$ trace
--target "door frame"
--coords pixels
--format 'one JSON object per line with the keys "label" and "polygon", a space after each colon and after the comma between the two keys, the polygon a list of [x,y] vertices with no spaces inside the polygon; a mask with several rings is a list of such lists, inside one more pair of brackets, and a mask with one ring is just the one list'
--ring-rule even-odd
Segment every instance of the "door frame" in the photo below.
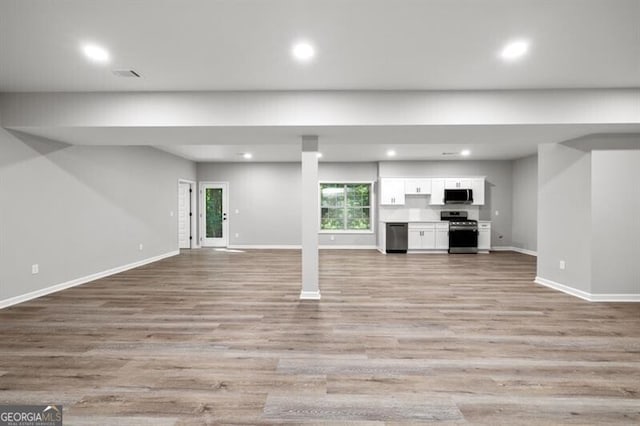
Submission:
{"label": "door frame", "polygon": [[[199,220],[200,226],[199,243],[201,247],[228,247],[229,243],[229,216],[229,182],[211,181],[201,181],[199,184]],[[205,195],[204,190],[206,186],[222,186],[223,192],[223,213],[226,213],[226,220],[223,220],[223,244],[219,245],[206,245],[205,240],[206,231],[205,224]]]}
{"label": "door frame", "polygon": [[[190,236],[192,237],[190,240],[190,249],[199,248],[199,242],[197,230],[197,221],[195,216],[197,212],[197,196],[196,181],[185,179],[179,178],[177,186],[178,196],[178,204],[180,195],[179,190],[180,184],[188,184],[191,191],[190,204],[190,211],[192,214],[190,218]],[[179,219],[179,203],[176,209],[177,215],[178,221]],[[179,240],[178,242],[178,248],[179,246]]]}

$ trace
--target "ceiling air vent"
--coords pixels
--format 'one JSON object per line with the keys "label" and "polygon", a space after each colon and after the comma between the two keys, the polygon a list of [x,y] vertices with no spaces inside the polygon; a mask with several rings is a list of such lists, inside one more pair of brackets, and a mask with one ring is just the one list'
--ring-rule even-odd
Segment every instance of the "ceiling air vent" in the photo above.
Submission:
{"label": "ceiling air vent", "polygon": [[118,69],[112,71],[114,75],[121,77],[133,77],[137,78],[142,77],[137,72],[133,70],[123,69]]}
{"label": "ceiling air vent", "polygon": [[445,156],[449,156],[458,155],[458,153],[456,152],[443,152],[442,155]]}

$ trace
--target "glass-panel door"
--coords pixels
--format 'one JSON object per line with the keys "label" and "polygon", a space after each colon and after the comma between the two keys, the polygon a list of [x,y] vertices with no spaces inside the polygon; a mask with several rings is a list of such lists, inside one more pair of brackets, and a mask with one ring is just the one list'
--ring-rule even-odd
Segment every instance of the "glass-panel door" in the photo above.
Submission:
{"label": "glass-panel door", "polygon": [[228,194],[227,183],[201,183],[201,215],[202,219],[201,224],[201,244],[205,247],[226,247],[228,244],[228,222],[227,218],[228,214]]}

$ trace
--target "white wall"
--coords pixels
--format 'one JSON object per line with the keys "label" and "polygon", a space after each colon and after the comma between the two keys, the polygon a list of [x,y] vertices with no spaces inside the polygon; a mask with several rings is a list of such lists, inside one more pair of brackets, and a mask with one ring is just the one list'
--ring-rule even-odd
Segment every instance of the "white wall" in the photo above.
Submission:
{"label": "white wall", "polygon": [[[100,272],[177,250],[177,182],[179,178],[195,179],[195,164],[149,147],[92,147],[72,146],[0,129],[0,301]],[[40,274],[31,275],[31,264],[39,264]],[[142,252],[138,248],[140,242],[144,247]]]}
{"label": "white wall", "polygon": [[[561,144],[541,144],[538,150],[538,231],[537,242],[538,254],[537,275],[542,278],[590,293],[591,237],[591,153]],[[563,259],[566,263],[566,270],[561,270],[558,263]]]}
{"label": "white wall", "polygon": [[196,168],[199,182],[212,181],[229,183],[229,245],[301,245],[301,163],[249,163],[199,163]]}
{"label": "white wall", "polygon": [[640,294],[640,150],[626,150],[622,151],[592,151],[592,263],[591,268],[592,274],[591,291],[595,294]]}
{"label": "white wall", "polygon": [[[593,300],[637,300],[640,295],[640,165],[640,135],[595,135],[558,144],[539,145],[538,166],[539,189],[538,208],[538,275],[542,282]],[[559,264],[561,260],[566,260],[566,269],[561,271]]]}
{"label": "white wall", "polygon": [[[301,163],[248,163],[198,163],[198,181],[214,181],[229,182],[229,245],[234,246],[265,245],[274,246],[299,246],[301,242]],[[375,163],[321,163],[319,165],[319,181],[376,181],[377,167]],[[320,234],[320,245],[375,246],[375,234],[324,234]]]}
{"label": "white wall", "polygon": [[379,177],[449,177],[482,176],[486,177],[485,186],[485,204],[481,206],[452,207],[448,206],[429,206],[427,197],[408,197],[405,206],[380,206],[380,218],[395,218],[399,212],[403,215],[397,219],[408,220],[403,216],[408,214],[412,211],[422,211],[433,219],[439,219],[439,210],[468,210],[472,218],[492,221],[492,246],[511,246],[512,220],[512,161],[456,161],[418,161],[408,162],[404,161],[384,162],[379,162]]}
{"label": "white wall", "polygon": [[537,176],[538,170],[537,154],[531,156],[519,159],[513,161],[512,176],[512,190],[513,194],[512,203],[512,246],[518,248],[534,252],[537,250],[537,216],[538,180]]}

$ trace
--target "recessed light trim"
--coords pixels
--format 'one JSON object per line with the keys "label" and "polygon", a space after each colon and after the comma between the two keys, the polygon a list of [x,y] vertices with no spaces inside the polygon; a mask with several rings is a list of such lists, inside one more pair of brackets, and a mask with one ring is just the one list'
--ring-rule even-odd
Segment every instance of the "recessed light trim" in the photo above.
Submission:
{"label": "recessed light trim", "polygon": [[305,41],[301,41],[294,44],[291,50],[291,54],[297,61],[302,62],[310,62],[315,56],[315,50],[314,46],[310,43]]}
{"label": "recessed light trim", "polygon": [[253,157],[251,153],[244,153],[243,152],[242,157],[247,160],[252,159],[252,157]]}
{"label": "recessed light trim", "polygon": [[389,157],[393,157],[397,155],[395,154],[397,154],[395,150],[389,149],[391,150],[387,150],[386,155]]}
{"label": "recessed light trim", "polygon": [[460,152],[461,157],[462,156],[469,156],[471,153],[471,151],[467,149],[465,149]]}
{"label": "recessed light trim", "polygon": [[317,152],[317,158],[322,158],[323,156],[324,155],[320,152]]}
{"label": "recessed light trim", "polygon": [[97,63],[108,63],[110,60],[110,53],[103,47],[96,44],[89,43],[82,45],[82,51],[85,56],[91,61]]}
{"label": "recessed light trim", "polygon": [[510,62],[517,60],[523,57],[528,53],[530,45],[529,41],[524,39],[518,39],[510,42],[506,44],[500,52],[501,59],[505,61]]}

